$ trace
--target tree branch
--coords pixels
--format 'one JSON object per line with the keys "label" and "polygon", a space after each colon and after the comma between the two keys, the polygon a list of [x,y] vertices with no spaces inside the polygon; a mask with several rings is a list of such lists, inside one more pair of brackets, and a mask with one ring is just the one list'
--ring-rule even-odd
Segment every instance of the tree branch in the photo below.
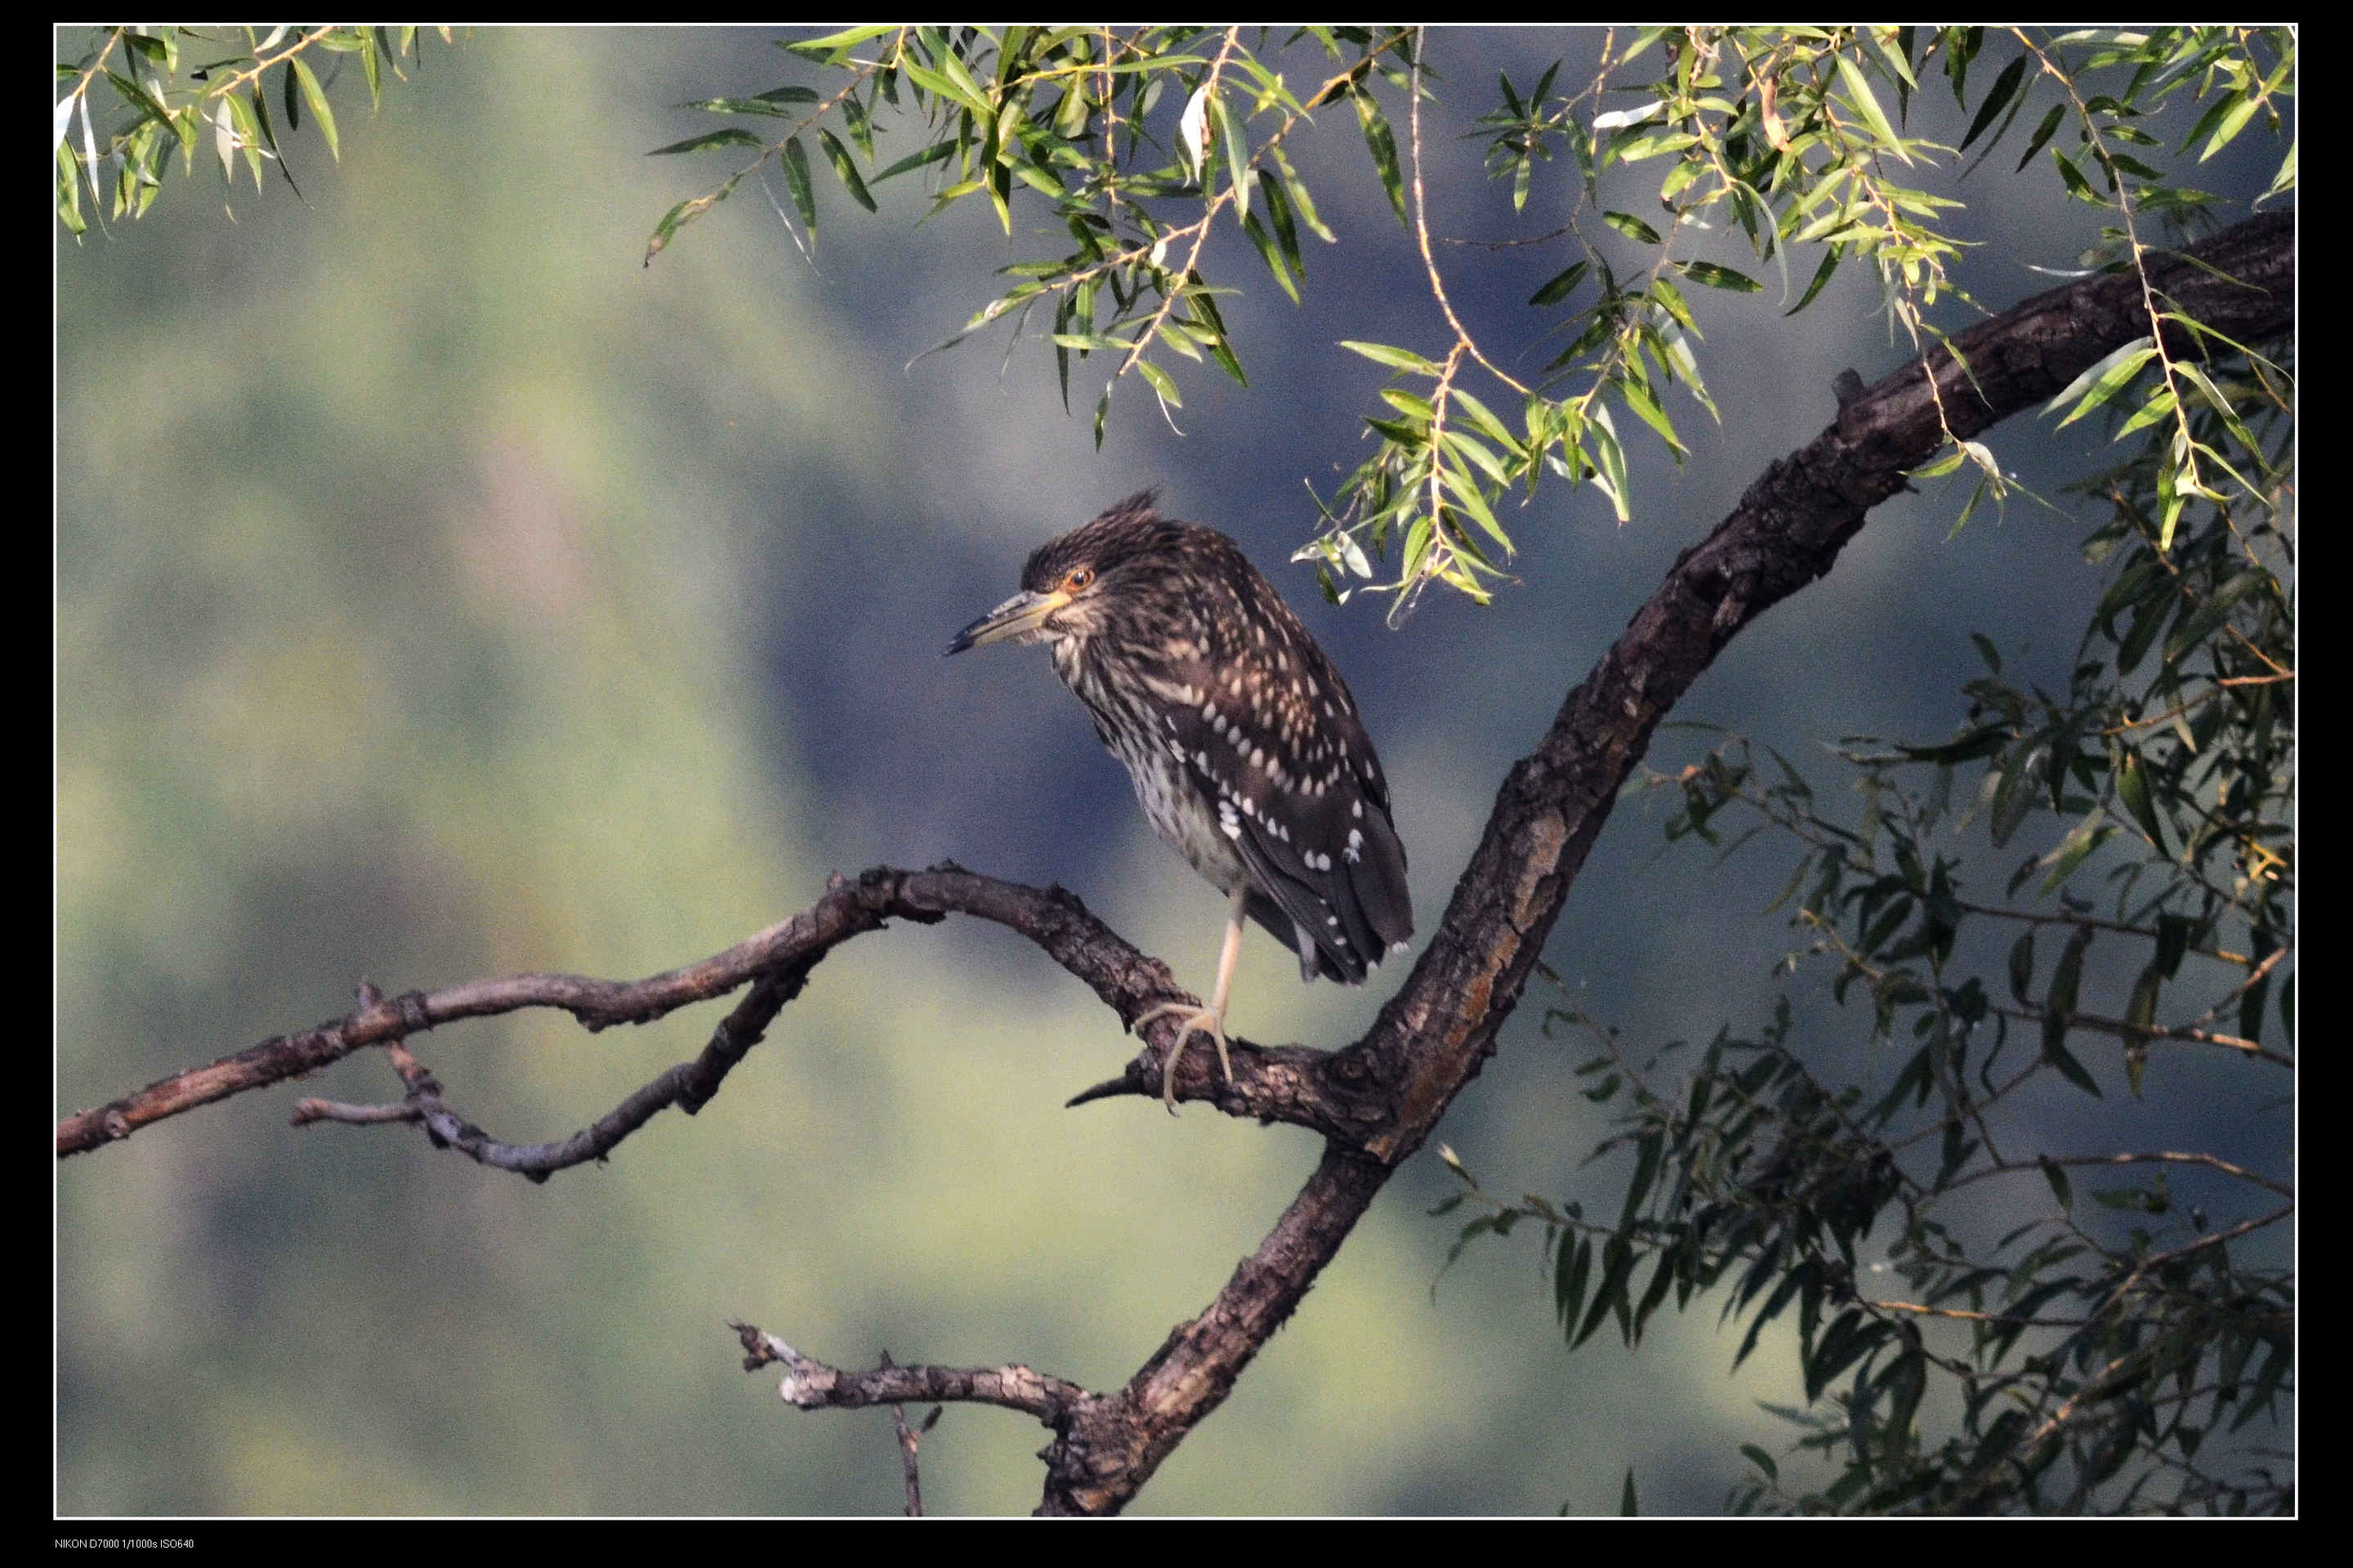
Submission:
{"label": "tree branch", "polygon": [[911,1402],[988,1404],[1030,1414],[1051,1426],[1071,1408],[1099,1397],[1075,1383],[1018,1365],[973,1369],[894,1365],[886,1355],[877,1368],[867,1372],[845,1372],[807,1357],[780,1339],[745,1322],[730,1321],[744,1349],[744,1370],[751,1372],[769,1364],[782,1364],[787,1371],[779,1390],[782,1397],[800,1409],[855,1409]]}
{"label": "tree branch", "polygon": [[[65,1118],[55,1130],[58,1158],[89,1150],[202,1105],[305,1075],[367,1046],[390,1044],[455,1021],[542,1007],[568,1012],[592,1033],[617,1023],[643,1023],[759,980],[753,994],[719,1025],[702,1054],[652,1080],[601,1121],[560,1143],[490,1156],[491,1140],[441,1136],[491,1165],[542,1172],[600,1156],[654,1113],[673,1103],[691,1114],[708,1101],[784,1004],[797,997],[813,969],[836,945],[898,918],[931,924],[954,912],[991,919],[1030,938],[1129,1022],[1162,1000],[1190,999],[1159,961],[1141,953],[1092,915],[1078,897],[1059,887],[1038,889],[976,874],[950,862],[921,872],[876,867],[851,882],[837,876],[811,907],[700,962],[633,982],[565,974],[523,974],[385,999],[367,986],[353,1013],[158,1081],[105,1105]],[[297,1121],[363,1119],[327,1102],[306,1102]],[[1174,1022],[1153,1031],[1158,1041],[1175,1033]],[[364,1119],[420,1119],[370,1112]]]}
{"label": "tree branch", "polygon": [[[1393,1169],[1416,1150],[1493,1049],[1585,860],[1657,725],[1735,634],[1768,609],[1827,573],[1873,505],[1895,493],[1952,432],[1961,438],[2052,397],[2084,369],[2145,332],[2138,277],[2113,274],[2046,292],[1953,340],[1968,370],[1941,346],[1932,354],[1945,415],[1918,360],[1841,407],[1836,421],[1806,447],[1772,464],[1707,540],[1683,554],[1593,672],[1570,693],[1535,751],[1512,768],[1431,944],[1364,1040],[1335,1055],[1384,1099],[1391,1119],[1353,1150],[1335,1142],[1274,1230],[1199,1318],[1181,1327],[1118,1396],[1074,1414],[1063,1440],[1050,1448],[1043,1512],[1116,1512],[1189,1429],[1220,1404],[1240,1371],[1294,1308]],[[2294,325],[2294,217],[2269,214],[2151,263],[2151,284],[2183,313],[2243,343],[2275,336]]]}

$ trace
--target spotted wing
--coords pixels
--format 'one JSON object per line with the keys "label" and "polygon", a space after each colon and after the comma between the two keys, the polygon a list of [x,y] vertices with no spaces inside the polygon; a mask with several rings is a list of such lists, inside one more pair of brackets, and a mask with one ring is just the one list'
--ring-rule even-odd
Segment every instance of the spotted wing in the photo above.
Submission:
{"label": "spotted wing", "polygon": [[1258,586],[1274,608],[1249,620],[1214,614],[1205,617],[1205,641],[1225,627],[1250,626],[1268,632],[1262,643],[1252,630],[1248,647],[1207,649],[1208,658],[1179,662],[1164,675],[1165,726],[1174,752],[1218,811],[1219,830],[1231,841],[1250,877],[1250,915],[1299,953],[1303,974],[1356,982],[1414,929],[1404,852],[1391,821],[1386,780],[1345,687],[1321,652],[1261,580]]}

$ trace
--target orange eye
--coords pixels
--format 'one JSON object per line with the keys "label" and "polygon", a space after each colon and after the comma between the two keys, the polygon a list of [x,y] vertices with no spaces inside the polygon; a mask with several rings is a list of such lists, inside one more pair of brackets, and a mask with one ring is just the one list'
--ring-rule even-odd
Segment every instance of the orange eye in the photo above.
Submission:
{"label": "orange eye", "polygon": [[1083,590],[1092,583],[1096,575],[1092,567],[1082,567],[1073,569],[1066,574],[1061,586],[1065,593],[1075,594]]}

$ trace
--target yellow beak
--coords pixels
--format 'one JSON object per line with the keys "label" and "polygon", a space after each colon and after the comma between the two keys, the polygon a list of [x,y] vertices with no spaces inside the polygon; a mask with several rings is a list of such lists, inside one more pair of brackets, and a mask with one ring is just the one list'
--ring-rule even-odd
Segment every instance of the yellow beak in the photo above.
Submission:
{"label": "yellow beak", "polygon": [[1044,621],[1054,612],[1071,602],[1071,595],[1060,589],[1043,593],[1026,591],[1012,598],[960,630],[944,652],[948,656],[984,644],[1004,641],[1029,642],[1044,638]]}

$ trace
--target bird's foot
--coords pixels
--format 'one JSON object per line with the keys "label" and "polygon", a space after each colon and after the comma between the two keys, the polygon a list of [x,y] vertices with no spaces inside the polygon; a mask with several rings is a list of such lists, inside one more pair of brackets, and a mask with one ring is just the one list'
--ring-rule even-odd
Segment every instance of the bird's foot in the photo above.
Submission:
{"label": "bird's foot", "polygon": [[1216,1046],[1224,1080],[1229,1086],[1232,1081],[1229,1055],[1223,1028],[1223,1009],[1186,1003],[1167,1003],[1155,1008],[1139,1016],[1131,1026],[1137,1038],[1143,1038],[1146,1024],[1166,1014],[1176,1014],[1184,1019],[1178,1035],[1169,1050],[1164,1066],[1164,1104],[1172,1116],[1176,1114],[1174,1089],[1176,1068],[1189,1038],[1197,1033],[1209,1035]]}

